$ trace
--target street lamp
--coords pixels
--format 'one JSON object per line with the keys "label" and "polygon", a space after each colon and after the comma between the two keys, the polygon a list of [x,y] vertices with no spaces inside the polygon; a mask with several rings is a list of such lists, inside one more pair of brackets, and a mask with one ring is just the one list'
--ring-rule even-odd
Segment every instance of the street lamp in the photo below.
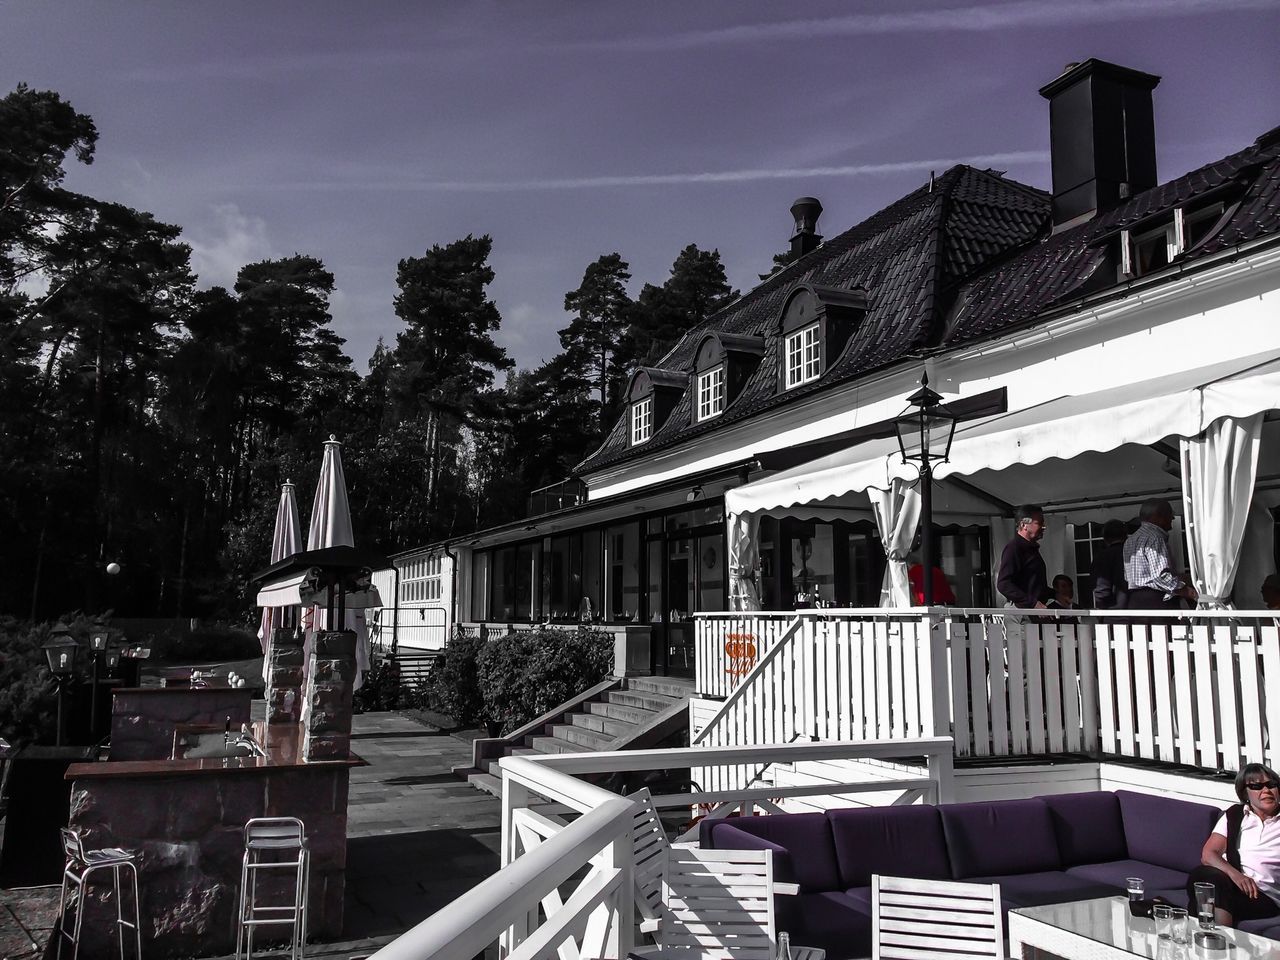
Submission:
{"label": "street lamp", "polygon": [[918,461],[921,484],[921,514],[922,582],[924,606],[931,606],[933,602],[933,572],[935,560],[932,525],[932,463],[948,461],[958,417],[941,402],[942,396],[929,387],[927,373],[921,377],[921,388],[906,399],[912,408],[900,415],[894,422],[898,441],[904,462]]}
{"label": "street lamp", "polygon": [[64,696],[66,683],[74,674],[79,645],[69,634],[64,627],[55,627],[50,639],[42,648],[45,653],[48,667],[55,680],[57,700],[56,733],[56,746],[62,746],[63,740]]}

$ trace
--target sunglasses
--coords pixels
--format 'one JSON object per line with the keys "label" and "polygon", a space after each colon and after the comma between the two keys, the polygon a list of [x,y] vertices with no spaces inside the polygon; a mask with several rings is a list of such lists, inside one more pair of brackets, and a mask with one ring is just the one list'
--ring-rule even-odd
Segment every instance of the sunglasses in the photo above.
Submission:
{"label": "sunglasses", "polygon": [[1270,789],[1274,791],[1280,788],[1280,782],[1273,780],[1266,780],[1268,781],[1245,783],[1246,789],[1253,791],[1260,791],[1264,789]]}

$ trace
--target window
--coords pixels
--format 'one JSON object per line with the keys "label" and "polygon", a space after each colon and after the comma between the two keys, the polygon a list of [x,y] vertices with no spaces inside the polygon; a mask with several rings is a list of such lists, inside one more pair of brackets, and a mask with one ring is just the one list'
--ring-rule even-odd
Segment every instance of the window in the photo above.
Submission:
{"label": "window", "polygon": [[633,402],[631,413],[631,443],[635,445],[645,442],[650,438],[652,431],[652,397]]}
{"label": "window", "polygon": [[442,557],[438,555],[410,561],[403,570],[400,587],[400,602],[440,601],[442,594]]}
{"label": "window", "polygon": [[709,419],[721,413],[724,409],[725,393],[724,366],[720,365],[698,375],[697,401],[698,405],[698,420],[704,420]]}
{"label": "window", "polygon": [[814,323],[787,336],[786,341],[786,385],[787,389],[812,381],[821,374],[821,350],[818,324]]}
{"label": "window", "polygon": [[1181,207],[1174,209],[1172,222],[1140,233],[1124,230],[1121,234],[1121,274],[1126,277],[1141,277],[1169,265],[1177,257],[1194,247],[1205,238],[1223,212],[1223,203],[1215,203],[1190,212]]}

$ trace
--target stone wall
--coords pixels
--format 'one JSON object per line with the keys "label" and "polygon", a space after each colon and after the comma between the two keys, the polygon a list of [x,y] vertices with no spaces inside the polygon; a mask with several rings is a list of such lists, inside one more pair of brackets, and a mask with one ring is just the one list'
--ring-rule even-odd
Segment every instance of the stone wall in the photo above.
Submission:
{"label": "stone wall", "polygon": [[[349,767],[338,765],[205,771],[185,776],[95,776],[74,781],[70,825],[83,831],[88,849],[115,846],[141,851],[140,878],[144,949],[148,958],[225,955],[233,952],[245,821],[257,816],[296,816],[304,821],[311,853],[310,928],[314,938],[339,939],[342,933]],[[83,956],[109,956],[113,948],[115,907],[108,882],[94,885],[85,922]],[[259,896],[276,894],[272,902],[284,902],[283,891],[293,880],[265,880],[271,870],[260,879]],[[272,927],[261,928],[256,943],[272,942]]]}
{"label": "stone wall", "polygon": [[266,701],[268,724],[298,723],[301,718],[303,703],[302,689],[304,684],[306,667],[302,637],[291,629],[277,629],[274,633],[268,657]]}
{"label": "stone wall", "polygon": [[305,759],[309,761],[345,759],[350,756],[350,740],[353,710],[353,686],[355,674],[356,635],[349,631],[334,631],[318,634],[314,642],[309,671],[309,716],[306,727]]}
{"label": "stone wall", "polygon": [[110,760],[158,760],[172,757],[174,731],[179,724],[211,724],[222,727],[229,716],[233,732],[250,721],[251,690],[245,688],[213,687],[201,688],[172,687],[116,690],[112,701]]}

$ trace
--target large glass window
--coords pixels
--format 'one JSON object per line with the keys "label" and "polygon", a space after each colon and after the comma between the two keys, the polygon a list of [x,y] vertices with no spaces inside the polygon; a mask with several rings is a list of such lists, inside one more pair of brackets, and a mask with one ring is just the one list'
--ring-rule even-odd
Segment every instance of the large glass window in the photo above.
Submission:
{"label": "large glass window", "polygon": [[821,373],[820,333],[818,324],[814,323],[788,335],[786,339],[786,387],[790,388],[816,379]]}
{"label": "large glass window", "polygon": [[471,610],[470,615],[473,620],[482,621],[488,619],[490,582],[489,572],[490,556],[488,552],[475,552],[472,558]]}
{"label": "large glass window", "polygon": [[722,364],[697,375],[697,398],[698,420],[704,420],[709,419],[721,413],[724,409],[725,391],[724,366]]}
{"label": "large glass window", "polygon": [[639,526],[636,522],[608,528],[605,533],[607,589],[608,603],[605,609],[605,620],[625,622],[638,619],[640,615],[641,583],[641,558]]}
{"label": "large glass window", "polygon": [[492,600],[490,608],[490,619],[506,621],[530,620],[533,615],[533,593],[535,544],[524,544],[493,551],[493,569]]}
{"label": "large glass window", "polygon": [[666,618],[666,611],[664,607],[663,574],[666,544],[661,540],[651,540],[646,544],[647,558],[647,591],[646,620],[651,623],[662,623]]}
{"label": "large glass window", "polygon": [[581,587],[578,613],[580,619],[603,620],[605,616],[603,585],[605,576],[602,544],[604,535],[600,529],[586,531],[582,534]]}

